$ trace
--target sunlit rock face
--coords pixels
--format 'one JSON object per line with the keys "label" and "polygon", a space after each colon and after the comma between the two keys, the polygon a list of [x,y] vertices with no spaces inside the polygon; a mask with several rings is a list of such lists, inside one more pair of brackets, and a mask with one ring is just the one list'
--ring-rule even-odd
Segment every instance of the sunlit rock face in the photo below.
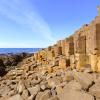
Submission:
{"label": "sunlit rock face", "polygon": [[[0,77],[0,100],[100,100],[100,48],[100,7],[98,7],[98,15],[90,24],[86,24],[84,25],[71,36],[63,40],[59,40],[57,43],[52,46],[50,46],[39,51],[35,53],[31,56],[24,59],[17,65],[19,66],[14,69],[9,71],[4,77]],[[0,75],[3,71],[6,72],[2,69],[5,67],[3,62],[4,61],[0,60]]]}
{"label": "sunlit rock face", "polygon": [[[92,20],[90,24],[86,24],[84,25],[71,36],[67,38],[63,39],[65,40],[59,40],[56,45],[55,43],[53,46],[50,46],[47,48],[38,52],[34,55],[35,60],[41,62],[43,65],[43,61],[48,61],[48,62],[52,61],[56,58],[58,57],[59,63],[59,68],[61,68],[63,69],[67,67],[67,66],[71,66],[72,68],[81,69],[82,67],[86,67],[87,65],[91,66],[91,69],[95,72],[99,72],[100,70],[100,65],[99,67],[100,60],[99,62],[100,55],[99,57],[100,53],[100,5],[98,8],[98,15],[93,21]],[[63,58],[62,60],[60,59]],[[65,58],[65,62],[64,60]],[[67,63],[66,61],[67,59]],[[69,63],[68,61],[69,59]]]}

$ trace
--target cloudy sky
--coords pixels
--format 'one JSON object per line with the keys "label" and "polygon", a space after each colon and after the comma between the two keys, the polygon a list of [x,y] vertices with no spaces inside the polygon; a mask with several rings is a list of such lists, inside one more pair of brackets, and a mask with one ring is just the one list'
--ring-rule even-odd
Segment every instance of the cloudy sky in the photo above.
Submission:
{"label": "cloudy sky", "polygon": [[84,24],[88,23],[93,19],[94,19],[97,14],[97,7],[100,3],[100,1],[98,0],[0,0],[0,48],[25,48],[25,47],[29,48],[46,47],[53,44],[58,40],[67,37],[72,34],[79,28]]}

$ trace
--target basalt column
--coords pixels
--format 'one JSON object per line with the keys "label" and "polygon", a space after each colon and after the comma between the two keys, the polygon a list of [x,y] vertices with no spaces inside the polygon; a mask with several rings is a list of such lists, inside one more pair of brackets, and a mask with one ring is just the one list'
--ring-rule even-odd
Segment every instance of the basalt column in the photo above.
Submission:
{"label": "basalt column", "polygon": [[76,47],[75,56],[75,60],[76,68],[79,69],[82,67],[86,66],[86,36],[82,36],[79,34],[78,33],[78,37],[75,42],[76,46],[75,49]]}

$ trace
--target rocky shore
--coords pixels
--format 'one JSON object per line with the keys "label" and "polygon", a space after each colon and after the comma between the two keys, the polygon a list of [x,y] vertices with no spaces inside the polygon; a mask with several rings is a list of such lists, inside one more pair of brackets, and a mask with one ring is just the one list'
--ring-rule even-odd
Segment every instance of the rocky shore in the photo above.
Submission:
{"label": "rocky shore", "polygon": [[98,8],[98,15],[90,24],[86,24],[71,36],[70,37],[63,40],[58,41],[57,44],[55,44],[30,55],[29,54],[3,55],[0,56],[0,86],[0,100],[100,100],[100,5]]}
{"label": "rocky shore", "polygon": [[[64,69],[59,68],[59,63],[56,62],[58,61],[53,61],[51,65],[50,63],[49,66],[52,66],[47,70],[42,70],[44,65],[40,65],[42,64],[35,61],[33,56],[32,56],[25,59],[19,64],[21,66],[9,71],[5,76],[1,77],[0,82],[0,100],[74,100],[100,100],[100,74],[98,73],[93,73],[90,67],[85,67],[78,71],[75,69],[71,69],[71,67],[68,67]],[[52,72],[52,71],[50,68],[54,68],[56,70]],[[59,57],[58,58],[59,60]]]}
{"label": "rocky shore", "polygon": [[0,76],[2,76],[6,74],[9,70],[13,69],[18,66],[19,61],[20,62],[27,57],[31,56],[33,54],[25,53],[18,53],[16,54],[11,53],[7,54],[0,54]]}

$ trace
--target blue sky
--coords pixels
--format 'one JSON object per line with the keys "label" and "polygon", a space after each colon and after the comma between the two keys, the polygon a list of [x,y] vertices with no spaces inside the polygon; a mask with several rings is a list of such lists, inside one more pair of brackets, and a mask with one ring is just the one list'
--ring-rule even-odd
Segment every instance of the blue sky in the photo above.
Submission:
{"label": "blue sky", "polygon": [[100,5],[100,0],[0,0],[0,48],[23,48],[27,47],[29,48],[34,47],[32,48],[42,47],[46,47],[55,43],[56,43],[56,41],[64,38],[67,37],[72,34],[79,28],[84,24],[88,23],[93,19],[94,19],[97,14],[97,6]]}

